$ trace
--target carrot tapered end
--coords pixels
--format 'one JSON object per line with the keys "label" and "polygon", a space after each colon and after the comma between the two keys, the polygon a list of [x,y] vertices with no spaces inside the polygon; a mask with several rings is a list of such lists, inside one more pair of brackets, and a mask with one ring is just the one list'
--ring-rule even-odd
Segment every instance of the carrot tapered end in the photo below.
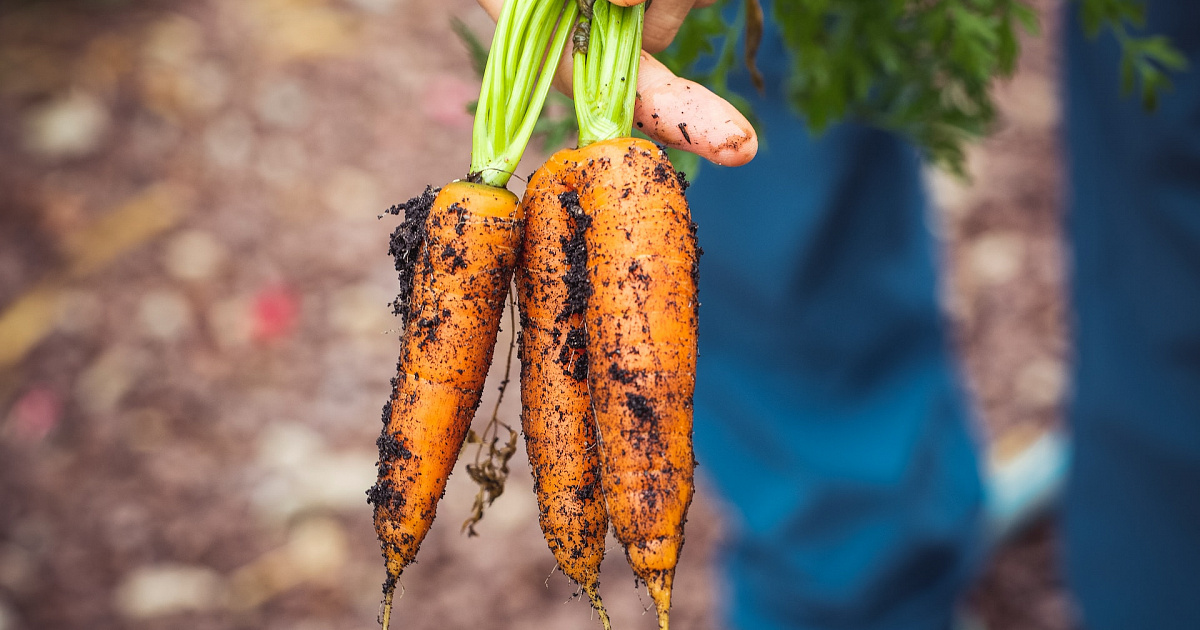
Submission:
{"label": "carrot tapered end", "polygon": [[659,630],[669,630],[669,611],[671,604],[671,593],[674,573],[673,569],[656,573],[651,579],[647,580],[647,588],[655,606],[658,622]]}

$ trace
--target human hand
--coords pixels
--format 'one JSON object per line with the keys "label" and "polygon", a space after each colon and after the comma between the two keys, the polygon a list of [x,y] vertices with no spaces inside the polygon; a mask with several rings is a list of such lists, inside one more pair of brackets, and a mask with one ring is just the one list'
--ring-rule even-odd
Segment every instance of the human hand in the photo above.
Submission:
{"label": "human hand", "polygon": [[[757,136],[751,124],[735,107],[700,84],[677,76],[652,56],[649,52],[659,52],[668,46],[691,8],[708,6],[716,0],[656,0],[645,12],[643,41],[634,113],[634,125],[655,140],[670,147],[694,153],[718,165],[737,166],[747,163],[755,156],[758,146]],[[565,94],[571,95],[572,62],[569,49],[563,56],[556,73],[555,87]],[[495,21],[498,17],[504,0],[476,0]],[[646,0],[612,0],[616,5],[633,6]]]}

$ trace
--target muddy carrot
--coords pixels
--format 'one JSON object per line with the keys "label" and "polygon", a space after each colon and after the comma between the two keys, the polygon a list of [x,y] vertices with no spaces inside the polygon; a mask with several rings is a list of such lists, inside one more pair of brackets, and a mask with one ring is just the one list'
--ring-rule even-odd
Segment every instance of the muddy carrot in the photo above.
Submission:
{"label": "muddy carrot", "polygon": [[562,162],[563,181],[577,194],[578,211],[589,221],[584,233],[589,291],[585,313],[590,394],[600,437],[603,487],[608,515],[634,573],[645,582],[655,606],[660,629],[667,630],[675,569],[684,540],[684,523],[693,493],[692,403],[696,355],[698,302],[696,295],[697,249],[693,222],[683,193],[685,185],[661,150],[647,141],[630,139],[644,5],[628,8],[612,6],[607,0],[595,0],[590,17],[590,41],[573,51],[575,108],[580,128],[580,149],[557,154],[551,162]]}
{"label": "muddy carrot", "polygon": [[432,189],[405,206],[407,220],[393,239],[393,252],[402,263],[402,291],[397,303],[406,327],[392,395],[384,410],[384,428],[379,440],[379,480],[369,493],[386,562],[388,580],[384,591],[389,594],[402,570],[411,563],[434,518],[436,507],[459,453],[481,395],[520,244],[521,221],[516,197],[506,190],[468,182],[454,182],[435,194]]}
{"label": "muddy carrot", "polygon": [[548,91],[552,73],[533,60],[546,59],[552,69],[567,40],[578,8],[573,0],[509,0],[501,15],[485,69],[472,139],[472,163],[466,181],[456,181],[437,191],[433,189],[393,210],[404,212],[405,220],[393,236],[392,247],[402,284],[395,311],[405,319],[401,351],[391,396],[383,413],[384,427],[379,440],[378,482],[368,491],[368,501],[375,506],[374,518],[386,565],[382,625],[388,627],[397,578],[411,562],[430,527],[451,470],[462,447],[481,394],[521,241],[522,221],[517,198],[504,188],[530,137]]}
{"label": "muddy carrot", "polygon": [[675,568],[684,540],[684,523],[693,492],[692,402],[697,344],[696,237],[683,192],[684,184],[660,149],[648,141],[620,138],[597,142],[578,150],[556,154],[555,159],[568,165],[564,179],[573,191],[564,196],[590,223],[584,231],[588,293],[585,314],[590,395],[600,436],[603,488],[608,516],[634,573],[645,582],[658,613],[660,628],[667,628]]}
{"label": "muddy carrot", "polygon": [[539,507],[539,521],[547,542],[562,572],[581,586],[607,629],[609,621],[598,592],[600,567],[608,522],[600,484],[600,465],[596,429],[587,387],[588,363],[583,315],[587,288],[582,223],[587,217],[570,217],[559,198],[570,191],[548,168],[539,169],[531,178],[522,201],[526,222],[524,253],[516,276],[521,318],[521,362],[522,424]]}

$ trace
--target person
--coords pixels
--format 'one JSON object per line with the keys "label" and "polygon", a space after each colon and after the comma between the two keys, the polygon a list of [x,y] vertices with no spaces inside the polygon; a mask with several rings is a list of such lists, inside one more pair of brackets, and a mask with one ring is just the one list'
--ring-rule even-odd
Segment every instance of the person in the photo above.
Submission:
{"label": "person", "polygon": [[[695,402],[696,444],[701,467],[734,510],[736,523],[725,564],[732,588],[726,621],[739,630],[939,630],[953,626],[953,606],[986,552],[982,526],[983,492],[961,384],[937,301],[935,243],[925,224],[927,202],[915,150],[890,133],[846,122],[815,138],[783,101],[784,51],[769,20],[759,57],[768,88],[760,97],[743,77],[732,77],[730,85],[750,100],[767,133],[761,152],[756,141],[718,155],[724,103],[709,92],[689,96],[712,104],[713,121],[687,145],[666,133],[655,139],[742,168],[702,168],[689,195],[702,246],[700,355]],[[1063,511],[1066,574],[1085,627],[1095,630],[1200,628],[1200,407],[1200,72],[1180,73],[1152,115],[1121,92],[1119,47],[1111,33],[1092,41],[1081,32],[1078,3],[1069,3],[1065,34],[1065,125],[1074,355],[1069,419],[1074,451]],[[1195,68],[1200,67],[1200,12],[1186,0],[1151,0],[1144,29],[1170,37]],[[708,0],[656,0],[646,13],[645,49],[665,48],[690,9]],[[682,85],[661,64],[647,63],[638,84],[643,96]],[[637,120],[672,112],[641,108]],[[502,0],[479,0],[495,16]]]}

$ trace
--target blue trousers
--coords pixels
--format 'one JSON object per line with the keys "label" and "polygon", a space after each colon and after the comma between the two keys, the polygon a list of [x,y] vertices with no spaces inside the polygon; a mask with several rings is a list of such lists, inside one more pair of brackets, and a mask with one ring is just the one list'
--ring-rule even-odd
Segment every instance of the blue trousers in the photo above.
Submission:
{"label": "blue trousers", "polygon": [[1093,43],[1075,29],[1068,30],[1066,135],[1071,171],[1069,234],[1073,251],[1073,281],[1075,360],[1073,377],[1076,394],[1070,415],[1076,449],[1065,502],[1066,565],[1070,584],[1082,606],[1085,626],[1091,630],[1142,628],[1193,630],[1200,628],[1200,4],[1187,0],[1148,2],[1148,31],[1168,35],[1188,56],[1191,71],[1175,78],[1175,90],[1163,99],[1157,112],[1146,115],[1137,99],[1119,94],[1118,47],[1111,35]]}
{"label": "blue trousers", "polygon": [[[809,629],[939,629],[948,627],[954,602],[979,562],[981,497],[976,451],[937,299],[935,242],[926,224],[926,204],[914,151],[891,135],[846,124],[813,139],[783,101],[781,44],[769,31],[759,59],[771,87],[763,97],[740,85],[764,124],[764,145],[754,163],[737,169],[704,168],[689,195],[705,254],[701,262],[701,332],[696,397],[696,441],[700,465],[734,511],[734,534],[725,557],[732,592],[728,622],[740,630]],[[1151,4],[1150,28],[1168,31],[1194,62],[1153,117],[1120,95],[1114,42],[1082,40],[1072,16],[1067,45],[1069,100],[1067,136],[1071,159],[1071,244],[1074,252],[1075,398],[1071,414],[1077,450],[1066,510],[1068,570],[1089,628],[1200,628],[1200,336],[1200,10],[1184,2]]]}

